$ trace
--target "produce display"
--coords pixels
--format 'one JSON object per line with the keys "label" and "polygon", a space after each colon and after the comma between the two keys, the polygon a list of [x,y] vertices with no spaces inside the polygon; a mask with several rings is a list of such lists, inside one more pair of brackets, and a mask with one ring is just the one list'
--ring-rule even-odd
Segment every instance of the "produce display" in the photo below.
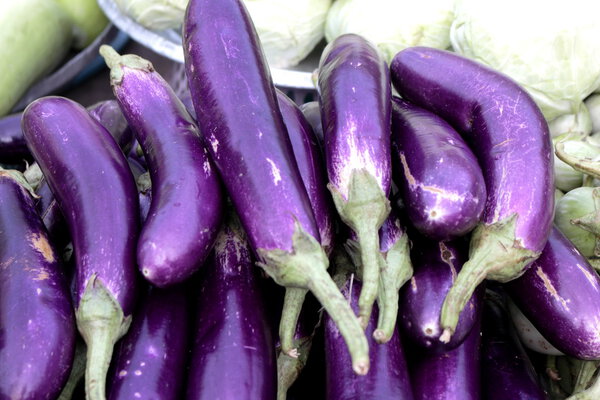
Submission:
{"label": "produce display", "polygon": [[[495,17],[483,8],[492,0],[437,0],[415,5],[357,0],[308,0],[286,4],[273,0],[119,0],[117,5],[148,29],[181,31],[183,62],[180,82],[171,82],[148,58],[100,45],[99,52],[107,67],[101,77],[108,98],[89,107],[61,92],[35,99],[19,114],[12,109],[25,91],[60,65],[69,49],[82,49],[97,37],[108,21],[95,1],[44,0],[0,1],[0,57],[15,59],[0,79],[0,357],[0,400],[236,399],[261,400],[483,399],[598,400],[600,393],[600,71],[598,24],[590,22],[597,6],[576,0],[584,14],[576,28],[559,3],[549,2],[536,29],[525,31],[522,15],[506,37],[506,6],[494,5]],[[313,96],[305,101],[273,83],[270,67],[292,67],[316,50]],[[396,17],[412,22],[391,28]]]}

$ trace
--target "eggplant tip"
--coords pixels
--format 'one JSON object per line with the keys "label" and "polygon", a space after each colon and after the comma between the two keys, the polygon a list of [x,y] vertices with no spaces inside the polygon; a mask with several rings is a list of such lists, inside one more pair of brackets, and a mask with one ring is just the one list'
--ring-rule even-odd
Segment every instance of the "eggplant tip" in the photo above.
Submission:
{"label": "eggplant tip", "polygon": [[365,361],[360,361],[354,364],[353,368],[355,373],[359,375],[365,375],[368,373],[369,369],[369,361],[367,360]]}
{"label": "eggplant tip", "polygon": [[297,359],[299,355],[298,349],[297,348],[293,348],[286,353],[289,357]]}
{"label": "eggplant tip", "polygon": [[452,336],[453,331],[449,328],[446,328],[442,333],[442,334],[439,339],[442,343],[449,343],[450,340]]}

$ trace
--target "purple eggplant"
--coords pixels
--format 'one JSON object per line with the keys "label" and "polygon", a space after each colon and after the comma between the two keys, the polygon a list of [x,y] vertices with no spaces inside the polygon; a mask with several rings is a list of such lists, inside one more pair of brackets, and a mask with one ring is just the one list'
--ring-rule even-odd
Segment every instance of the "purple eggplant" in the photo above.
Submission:
{"label": "purple eggplant", "polygon": [[511,79],[479,63],[448,51],[423,47],[412,47],[399,52],[391,63],[392,83],[403,98],[436,114],[447,121],[466,139],[478,160],[484,175],[487,192],[487,198],[482,221],[472,232],[469,259],[458,275],[444,302],[441,314],[441,323],[444,329],[442,340],[449,340],[458,322],[459,315],[476,287],[485,279],[507,282],[520,276],[531,262],[541,254],[551,230],[554,208],[554,179],[552,146],[547,124],[541,112],[527,92]]}
{"label": "purple eggplant", "polygon": [[453,336],[448,342],[442,343],[439,339],[443,330],[440,324],[439,317],[444,299],[457,274],[461,269],[466,258],[467,250],[466,245],[460,238],[453,241],[433,241],[414,235],[410,235],[414,241],[412,255],[415,271],[410,283],[404,286],[401,291],[400,302],[400,325],[404,337],[414,344],[431,352],[446,352],[459,346],[466,338],[473,327],[481,311],[481,304],[483,300],[484,288],[483,283],[475,290],[461,314]]}
{"label": "purple eggplant", "polygon": [[111,358],[114,344],[129,328],[136,297],[136,274],[135,251],[139,226],[138,195],[132,173],[122,152],[107,130],[91,116],[82,106],[71,100],[59,97],[45,97],[32,102],[23,113],[23,132],[33,156],[39,165],[55,196],[66,219],[74,249],[76,269],[74,302],[77,326],[87,344],[86,393],[89,400],[104,399],[106,374]]}
{"label": "purple eggplant", "polygon": [[0,162],[7,163],[20,162],[31,158],[30,153],[21,131],[21,113],[11,115],[0,118]]}
{"label": "purple eggplant", "polygon": [[127,154],[130,150],[133,144],[134,134],[121,110],[119,103],[115,100],[105,100],[88,107],[90,115],[102,124],[110,133],[124,153]]}
{"label": "purple eggplant", "polygon": [[566,237],[555,226],[541,255],[521,277],[506,284],[506,290],[517,306],[546,339],[559,350],[569,356],[587,360],[600,359],[600,278],[587,261]]}
{"label": "purple eggplant", "polygon": [[319,242],[320,236],[312,207],[300,174],[278,104],[268,65],[263,55],[258,37],[246,8],[241,0],[190,0],[183,26],[184,51],[186,71],[200,130],[240,219],[261,267],[280,285],[310,290],[339,325],[353,358],[355,372],[363,374],[368,371],[368,351],[367,342],[359,322],[327,272],[328,262],[327,256]]}
{"label": "purple eggplant", "polygon": [[186,399],[191,400],[241,400],[248,399],[275,400],[277,391],[275,347],[268,316],[258,284],[258,270],[254,268],[252,255],[244,232],[234,216],[230,216],[219,234],[212,254],[208,260],[200,284],[196,314],[194,340],[191,358]]}
{"label": "purple eggplant", "polygon": [[488,400],[545,400],[549,398],[542,388],[529,357],[511,330],[510,319],[500,296],[492,292],[487,292],[484,304],[482,318],[482,348],[481,352],[482,386],[482,398]]}
{"label": "purple eggplant", "polygon": [[24,178],[3,169],[0,173],[0,273],[0,399],[54,400],[60,393],[68,378],[74,355],[76,333],[74,315],[67,280],[58,256],[48,240],[47,233],[36,210],[30,193],[20,181],[24,182]]}
{"label": "purple eggplant", "polygon": [[111,86],[120,105],[143,150],[152,183],[152,201],[148,218],[143,225],[137,247],[137,257],[138,267],[146,279],[156,286],[165,287],[184,281],[199,269],[212,248],[221,222],[223,198],[219,179],[200,139],[198,129],[190,115],[167,82],[154,69],[150,62],[135,55],[120,56],[110,46],[102,45],[100,51],[111,71]]}
{"label": "purple eggplant", "polygon": [[[378,316],[378,310],[376,305],[366,328],[371,346],[370,355],[371,363],[374,367],[364,376],[357,376],[348,368],[349,356],[347,349],[343,345],[339,331],[329,317],[325,316],[325,355],[327,379],[326,399],[331,400],[369,400],[378,399],[413,400],[413,395],[399,333],[395,332],[390,341],[384,344],[377,344],[372,337]],[[360,283],[351,277],[343,282],[342,291],[355,311],[358,311],[358,300],[361,287]]]}
{"label": "purple eggplant", "polygon": [[481,399],[480,377],[481,373],[480,362],[480,346],[481,340],[480,317],[463,343],[454,349],[439,353],[433,352],[420,352],[409,364],[409,371],[415,400],[477,400]]}
{"label": "purple eggplant", "polygon": [[322,122],[321,115],[321,110],[320,105],[318,101],[313,101],[302,104],[300,107],[301,110],[306,119],[312,127],[313,131],[317,138],[320,145],[322,146],[324,143],[324,135]]}
{"label": "purple eggplant", "polygon": [[368,323],[372,306],[378,294],[379,276],[384,263],[380,253],[378,231],[389,213],[390,207],[388,197],[391,185],[391,146],[390,142],[391,112],[391,94],[389,70],[386,62],[375,46],[360,36],[346,33],[329,43],[321,56],[318,73],[318,88],[325,142],[325,153],[330,190],[338,213],[343,221],[356,234],[361,258],[361,277],[363,284],[359,304],[359,316],[364,327]]}
{"label": "purple eggplant", "polygon": [[446,240],[463,236],[472,230],[480,220],[485,205],[486,197],[485,183],[481,169],[473,153],[458,133],[444,120],[432,113],[398,98],[394,97],[392,101],[392,140],[395,159],[399,170],[397,182],[401,189],[402,198],[412,225],[424,235],[435,240]]}
{"label": "purple eggplant", "polygon": [[109,381],[108,400],[132,399],[136,398],[170,400],[182,399],[187,361],[190,311],[190,305],[185,287],[175,286],[167,289],[150,287],[145,295],[140,298],[140,308],[135,312],[133,322],[129,331],[116,347],[112,375]]}

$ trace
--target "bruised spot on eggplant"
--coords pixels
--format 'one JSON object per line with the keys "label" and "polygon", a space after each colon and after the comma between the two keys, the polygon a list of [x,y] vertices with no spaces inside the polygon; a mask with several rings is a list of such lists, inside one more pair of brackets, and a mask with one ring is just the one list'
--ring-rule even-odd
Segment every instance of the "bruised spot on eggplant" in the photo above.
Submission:
{"label": "bruised spot on eggplant", "polygon": [[417,183],[415,178],[414,177],[411,173],[407,163],[405,155],[402,152],[400,155],[400,159],[404,172],[404,174],[410,186],[414,186]]}
{"label": "bruised spot on eggplant", "polygon": [[569,308],[565,299],[561,297],[549,278],[543,271],[541,267],[537,267],[536,273],[542,280],[547,291],[557,300],[562,304],[565,310],[569,311]]}
{"label": "bruised spot on eggplant", "polygon": [[54,253],[52,248],[50,244],[45,236],[38,233],[34,233],[29,236],[29,240],[35,250],[42,254],[45,260],[49,263],[51,263],[55,261]]}

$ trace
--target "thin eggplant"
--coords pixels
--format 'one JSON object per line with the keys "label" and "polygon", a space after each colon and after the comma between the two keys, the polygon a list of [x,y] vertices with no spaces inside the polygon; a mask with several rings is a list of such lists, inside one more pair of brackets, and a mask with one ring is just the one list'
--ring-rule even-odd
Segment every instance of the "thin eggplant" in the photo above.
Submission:
{"label": "thin eggplant", "polygon": [[368,351],[367,342],[358,320],[327,273],[328,261],[327,256],[319,242],[320,237],[309,197],[303,184],[277,100],[268,65],[262,52],[257,34],[242,0],[190,0],[183,26],[184,51],[186,72],[200,131],[229,194],[261,267],[280,285],[310,290],[339,325],[353,358],[355,372],[363,374],[368,371]]}
{"label": "thin eggplant", "polygon": [[110,133],[124,153],[127,154],[131,149],[134,138],[134,134],[121,110],[119,103],[115,100],[105,100],[88,107],[90,115],[102,124]]}
{"label": "thin eggplant", "polygon": [[555,356],[561,356],[565,354],[560,351],[548,341],[514,303],[513,301],[508,298],[507,301],[507,305],[511,319],[520,340],[524,347],[537,353]]}
{"label": "thin eggplant", "polygon": [[201,276],[196,313],[193,344],[188,379],[186,400],[241,400],[248,399],[275,400],[277,388],[275,345],[263,298],[258,286],[258,270],[254,267],[252,254],[244,232],[236,218],[230,215],[219,234],[213,252],[209,258]]}
{"label": "thin eggplant", "polygon": [[409,283],[402,288],[400,298],[400,324],[403,335],[410,342],[432,353],[446,352],[457,347],[466,339],[473,328],[481,312],[484,290],[484,284],[475,290],[461,314],[454,334],[448,342],[441,342],[439,339],[443,329],[440,324],[439,317],[443,302],[457,274],[461,269],[466,259],[467,247],[461,238],[453,241],[433,241],[411,234],[414,241],[412,255],[415,271]]}
{"label": "thin eggplant", "polygon": [[552,145],[547,124],[540,110],[526,91],[510,78],[479,63],[448,51],[423,47],[412,47],[399,52],[391,63],[392,82],[401,97],[436,114],[447,121],[464,137],[478,159],[485,178],[487,197],[483,218],[472,233],[469,261],[464,264],[445,300],[441,315],[441,323],[444,329],[442,340],[449,340],[458,323],[459,315],[476,287],[485,279],[507,282],[518,277],[541,253],[550,233],[554,209],[554,179]]}
{"label": "thin eggplant", "polygon": [[190,324],[190,301],[185,287],[176,286],[165,289],[148,286],[146,294],[140,298],[140,308],[136,311],[130,330],[116,346],[112,375],[109,379],[108,400],[132,399],[136,398],[170,400],[181,399],[184,386],[189,345],[188,344]]}
{"label": "thin eggplant", "polygon": [[445,121],[436,115],[399,98],[394,97],[392,101],[392,142],[398,171],[396,183],[400,186],[403,200],[411,223],[423,235],[436,240],[447,240],[463,236],[471,231],[479,222],[485,206],[486,194],[484,178],[475,155],[457,132]]}
{"label": "thin eggplant", "polygon": [[0,118],[0,163],[12,163],[30,159],[31,157],[30,153],[21,131],[21,112]]}
{"label": "thin eggplant", "polygon": [[137,247],[137,257],[138,267],[147,280],[158,287],[166,287],[184,281],[200,268],[212,248],[221,223],[223,198],[219,178],[200,139],[197,126],[171,87],[153,67],[150,62],[136,55],[121,56],[108,45],[103,45],[99,50],[110,69],[111,86],[127,120],[143,150],[152,183],[152,202],[148,217],[142,227]]}
{"label": "thin eggplant", "polygon": [[511,322],[501,297],[494,293],[488,292],[484,303],[482,319],[482,351],[481,355],[482,383],[482,398],[488,400],[547,400],[548,396],[542,388],[532,364],[527,354],[511,329]]}
{"label": "thin eggplant", "polygon": [[390,212],[388,196],[391,188],[391,146],[390,142],[391,116],[391,89],[388,65],[375,46],[359,35],[345,34],[329,43],[322,53],[318,71],[318,88],[325,142],[325,154],[329,184],[336,208],[343,222],[355,232],[360,250],[362,290],[359,302],[359,317],[364,328],[368,322],[373,304],[378,294],[380,271],[385,264],[379,251],[379,238],[378,231]]}
{"label": "thin eggplant", "polygon": [[480,315],[477,322],[462,344],[454,349],[439,353],[433,352],[420,352],[409,364],[409,371],[415,400],[481,400],[481,387],[480,348],[481,340]]}
{"label": "thin eggplant", "polygon": [[[377,344],[372,336],[378,316],[378,309],[376,304],[367,327],[367,332],[371,347],[370,353],[371,363],[374,367],[364,376],[357,376],[348,368],[349,360],[348,350],[343,345],[339,331],[329,317],[325,317],[324,327],[325,331],[325,357],[327,378],[326,393],[327,400],[371,400],[376,399],[413,400],[413,395],[409,375],[399,333],[396,331],[392,336],[391,340],[384,344]],[[362,285],[351,276],[343,282],[342,291],[355,311],[358,311],[358,302],[361,286]]]}
{"label": "thin eggplant", "polygon": [[304,116],[311,126],[321,146],[324,144],[324,135],[322,122],[321,115],[321,110],[319,102],[315,100],[302,104],[300,108]]}
{"label": "thin eggplant", "polygon": [[25,181],[3,169],[0,173],[0,267],[0,398],[26,400],[53,400],[59,395],[69,376],[74,356],[76,332],[74,315],[67,280],[58,256],[48,240],[47,232],[35,208],[31,193],[19,180]]}
{"label": "thin eggplant", "polygon": [[104,399],[106,375],[115,342],[126,333],[129,327],[136,297],[136,274],[135,251],[139,226],[138,196],[133,175],[121,150],[106,129],[88,114],[85,108],[73,101],[62,97],[45,97],[32,102],[24,112],[22,128],[29,147],[49,184],[67,221],[74,248],[76,269],[74,306],[76,311],[77,326],[87,345],[86,386],[86,395],[89,400]]}
{"label": "thin eggplant", "polygon": [[581,359],[590,360],[600,359],[600,337],[598,333],[600,328],[600,278],[587,261],[566,237],[555,226],[540,257],[534,262],[529,270],[519,278],[506,284],[506,289],[510,297],[522,312],[548,341],[564,354]]}

